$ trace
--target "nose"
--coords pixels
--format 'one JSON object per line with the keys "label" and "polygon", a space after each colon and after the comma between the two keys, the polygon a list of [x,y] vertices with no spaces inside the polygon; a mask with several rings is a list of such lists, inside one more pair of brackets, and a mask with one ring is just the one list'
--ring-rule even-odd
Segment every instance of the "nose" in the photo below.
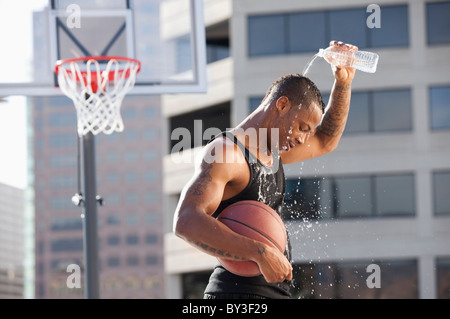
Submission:
{"label": "nose", "polygon": [[299,144],[303,144],[305,143],[307,134],[303,133],[299,133],[301,134],[297,136],[296,139],[297,143]]}

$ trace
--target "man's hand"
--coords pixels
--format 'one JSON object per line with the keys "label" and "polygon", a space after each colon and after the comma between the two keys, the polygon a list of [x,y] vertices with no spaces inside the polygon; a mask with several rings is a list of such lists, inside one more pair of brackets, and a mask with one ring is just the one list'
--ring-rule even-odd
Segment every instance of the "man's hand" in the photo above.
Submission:
{"label": "man's hand", "polygon": [[[354,77],[356,69],[352,68],[331,65],[336,81],[340,83],[346,84],[350,84],[352,81]],[[348,50],[357,51],[359,47],[339,41],[331,41],[329,46],[333,46],[340,49],[341,50]]]}
{"label": "man's hand", "polygon": [[287,259],[278,249],[271,247],[267,245],[261,245],[258,249],[258,257],[254,260],[258,265],[262,274],[267,282],[270,283],[282,282],[285,280],[292,280],[292,267]]}

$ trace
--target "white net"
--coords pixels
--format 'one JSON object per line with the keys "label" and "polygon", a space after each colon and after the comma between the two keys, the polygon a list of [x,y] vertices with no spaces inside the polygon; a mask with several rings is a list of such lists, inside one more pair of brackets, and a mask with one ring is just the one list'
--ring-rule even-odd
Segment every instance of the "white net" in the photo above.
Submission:
{"label": "white net", "polygon": [[58,70],[58,79],[59,85],[63,93],[73,100],[77,113],[77,122],[78,133],[80,136],[91,132],[95,135],[101,132],[107,134],[123,131],[124,127],[120,112],[120,108],[124,97],[131,89],[135,83],[136,75],[139,71],[140,66],[137,60],[112,58],[106,63],[99,63],[100,59],[90,58],[92,59],[78,60],[69,62],[59,65]]}

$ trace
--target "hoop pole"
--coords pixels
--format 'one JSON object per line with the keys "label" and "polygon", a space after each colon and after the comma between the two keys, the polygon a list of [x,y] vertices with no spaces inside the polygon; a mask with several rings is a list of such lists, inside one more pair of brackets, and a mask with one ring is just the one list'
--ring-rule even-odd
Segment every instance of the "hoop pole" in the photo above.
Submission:
{"label": "hoop pole", "polygon": [[81,151],[82,167],[83,174],[81,175],[84,207],[83,222],[84,244],[85,274],[85,295],[87,299],[99,299],[99,286],[98,247],[97,222],[97,201],[96,180],[95,157],[95,138],[93,132],[89,132],[79,138],[80,147]]}

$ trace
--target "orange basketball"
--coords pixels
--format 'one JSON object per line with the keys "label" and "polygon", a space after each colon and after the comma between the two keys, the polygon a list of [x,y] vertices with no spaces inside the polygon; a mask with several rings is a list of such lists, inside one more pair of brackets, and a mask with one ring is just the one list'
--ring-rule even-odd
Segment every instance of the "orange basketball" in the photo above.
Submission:
{"label": "orange basketball", "polygon": [[[277,248],[283,253],[286,247],[287,237],[286,229],[283,221],[276,211],[267,205],[257,201],[245,200],[233,204],[227,207],[222,211],[217,219],[237,233],[255,240],[259,241]],[[229,271],[237,275],[249,277],[260,275],[261,273],[257,264],[252,261],[238,261],[222,258],[218,258],[219,262]]]}

